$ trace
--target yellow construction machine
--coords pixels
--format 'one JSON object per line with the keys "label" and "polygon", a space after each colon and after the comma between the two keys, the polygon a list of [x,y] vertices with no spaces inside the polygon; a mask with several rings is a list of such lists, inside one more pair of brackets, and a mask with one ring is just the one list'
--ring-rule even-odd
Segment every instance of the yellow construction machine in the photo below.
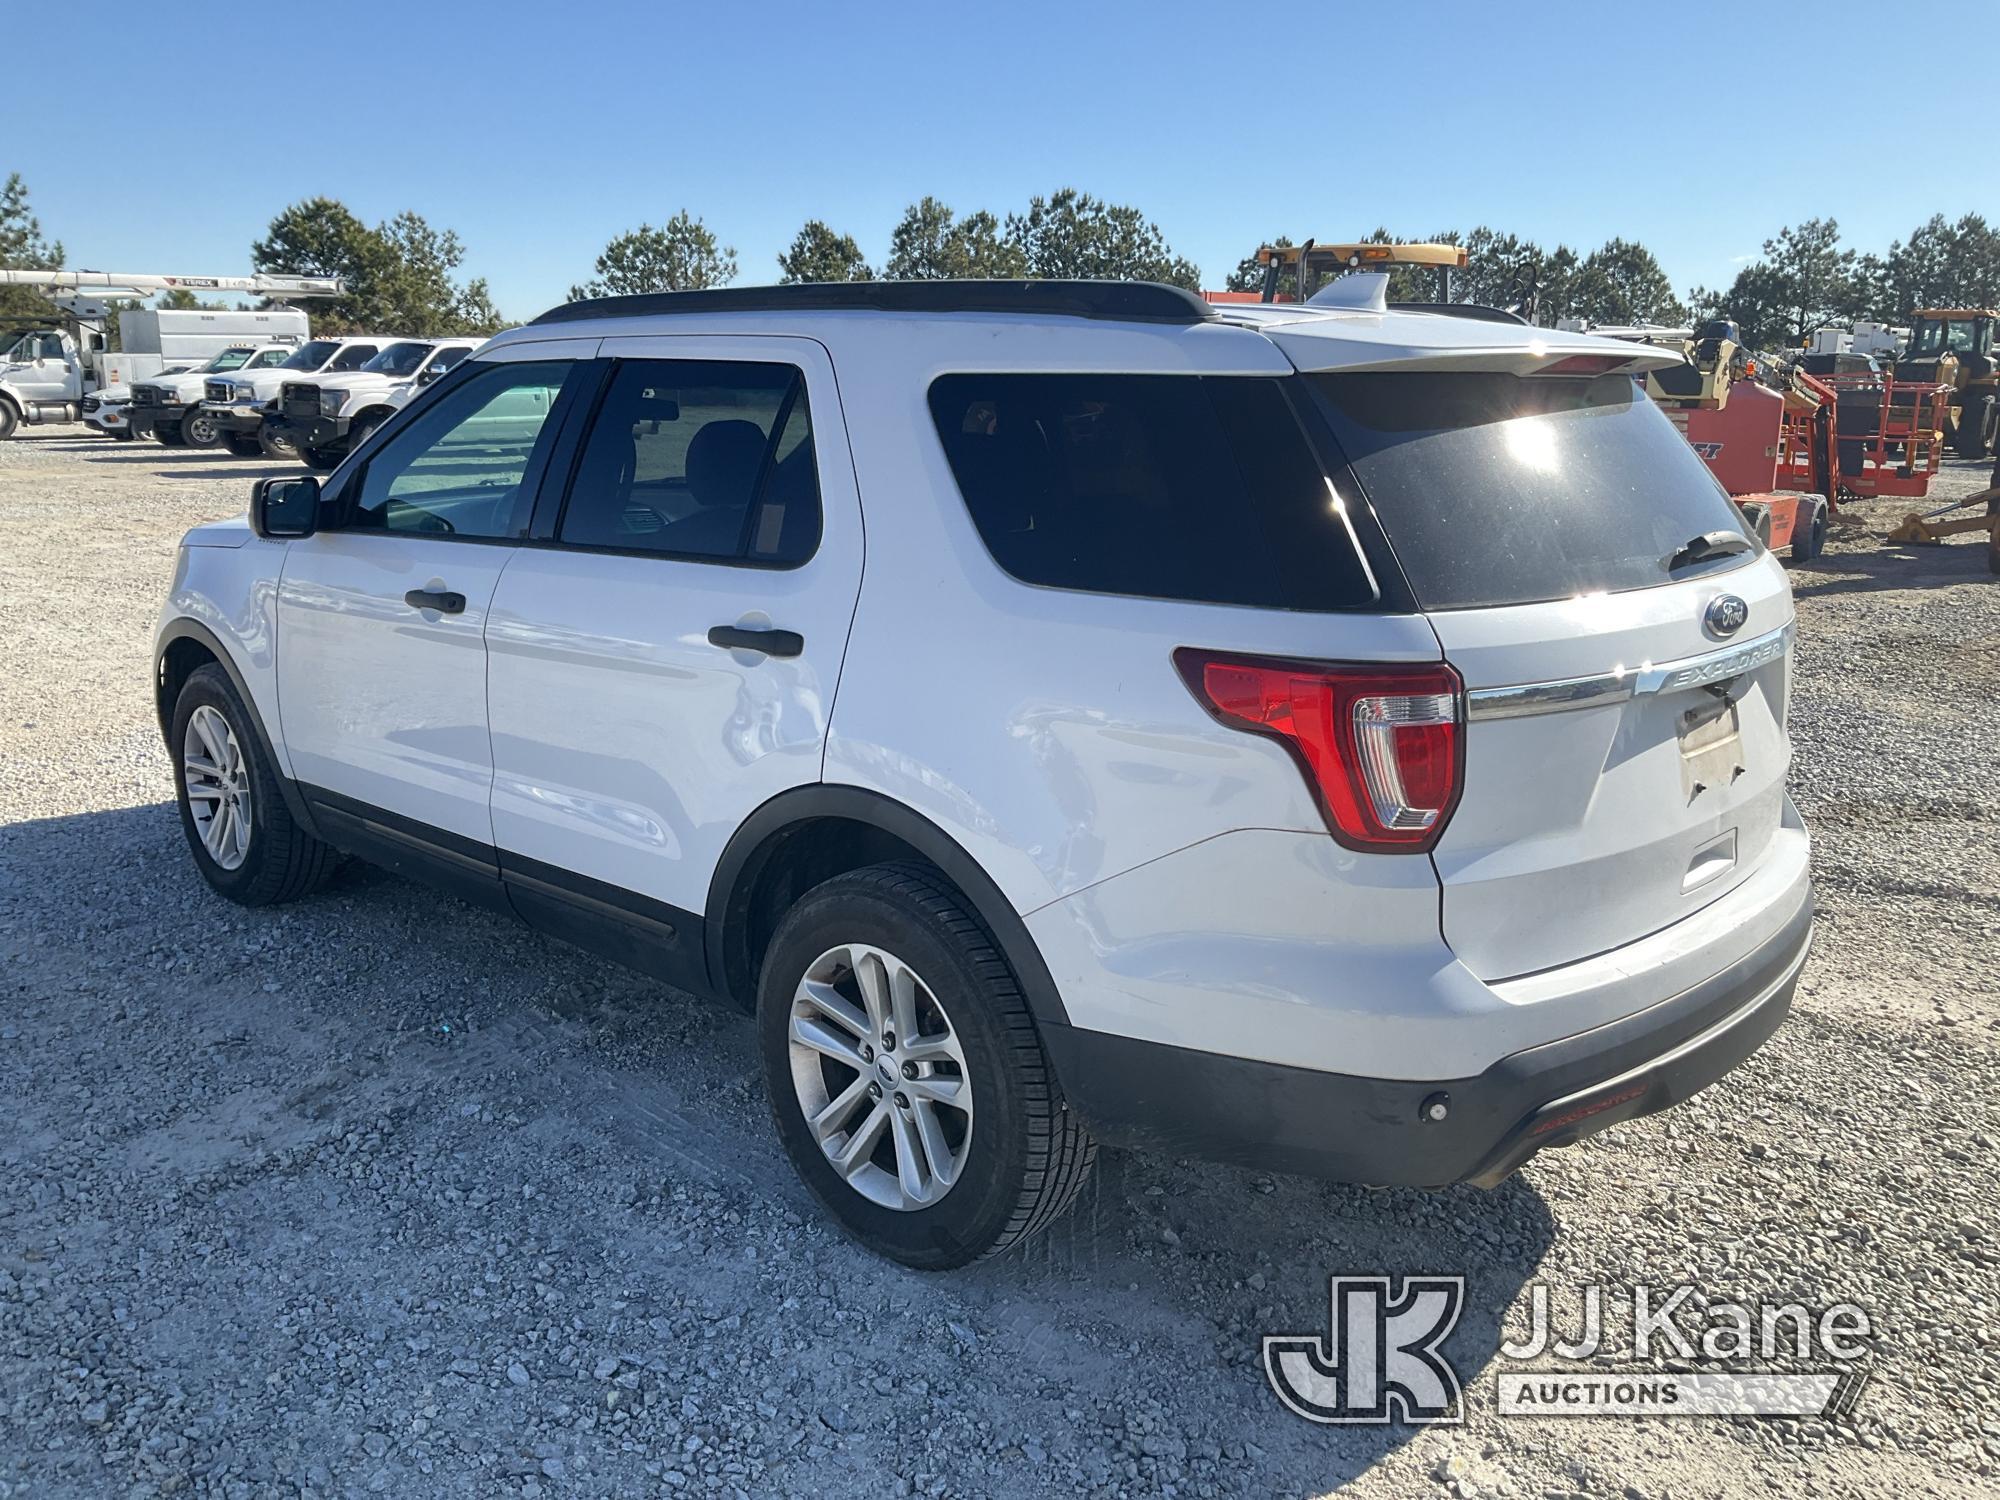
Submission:
{"label": "yellow construction machine", "polygon": [[2000,312],[1992,308],[1932,308],[1913,313],[1909,341],[1893,368],[1897,381],[1942,384],[1953,388],[1946,438],[1960,458],[1981,458],[2000,449],[2000,350],[1996,350],[1996,338],[2000,338]]}
{"label": "yellow construction machine", "polygon": [[[1891,544],[1938,544],[1949,536],[1984,531],[1989,535],[1987,557],[1989,572],[2000,576],[2000,482],[1955,504],[1925,514],[1911,513],[1885,538]],[[1974,509],[1983,505],[1984,513],[1944,519],[1954,512]],[[2000,465],[1996,466],[1995,479],[2000,481]]]}
{"label": "yellow construction machine", "polygon": [[1391,271],[1400,268],[1430,268],[1436,272],[1436,302],[1451,303],[1451,273],[1468,265],[1468,253],[1462,246],[1440,243],[1320,243],[1309,239],[1300,246],[1261,246],[1256,257],[1264,268],[1264,281],[1260,294],[1239,294],[1243,300],[1278,301],[1281,278],[1286,270],[1293,271],[1299,300],[1308,300],[1325,280],[1352,270]]}

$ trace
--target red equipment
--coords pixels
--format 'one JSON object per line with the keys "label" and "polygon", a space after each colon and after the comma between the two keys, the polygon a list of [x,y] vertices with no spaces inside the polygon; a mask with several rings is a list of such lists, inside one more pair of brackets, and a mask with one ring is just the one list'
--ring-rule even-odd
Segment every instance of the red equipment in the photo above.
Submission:
{"label": "red equipment", "polygon": [[1816,377],[1794,370],[1779,389],[1746,378],[1729,385],[1722,405],[1668,411],[1725,489],[1741,503],[1758,505],[1769,511],[1771,546],[1790,546],[1796,560],[1816,556],[1823,542],[1827,513],[1843,499],[1887,495],[1922,497],[1938,467],[1951,388],[1935,383],[1897,382],[1892,376],[1867,374]]}

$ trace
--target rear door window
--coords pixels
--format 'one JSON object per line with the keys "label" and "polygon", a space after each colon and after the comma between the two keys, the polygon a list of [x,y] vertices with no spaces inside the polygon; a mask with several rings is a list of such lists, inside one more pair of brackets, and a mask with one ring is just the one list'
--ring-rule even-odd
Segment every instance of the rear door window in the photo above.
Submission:
{"label": "rear door window", "polygon": [[1680,433],[1628,375],[1570,378],[1483,372],[1357,372],[1308,375],[1334,435],[1385,532],[1422,607],[1435,610],[1512,605],[1648,587],[1748,565],[1755,553],[1727,553],[1668,572],[1672,555],[1693,538],[1716,529],[1748,532],[1741,515]]}
{"label": "rear door window", "polygon": [[634,360],[619,362],[586,440],[557,533],[564,544],[780,567],[797,566],[816,551],[821,531],[820,499],[804,373],[789,364],[726,361]]}
{"label": "rear door window", "polygon": [[1112,374],[957,374],[940,377],[929,390],[933,417],[954,476],[984,544],[1004,571],[1029,584],[1102,593],[1313,611],[1369,608],[1379,596],[1334,493],[1285,396],[1282,381],[1266,378]]}

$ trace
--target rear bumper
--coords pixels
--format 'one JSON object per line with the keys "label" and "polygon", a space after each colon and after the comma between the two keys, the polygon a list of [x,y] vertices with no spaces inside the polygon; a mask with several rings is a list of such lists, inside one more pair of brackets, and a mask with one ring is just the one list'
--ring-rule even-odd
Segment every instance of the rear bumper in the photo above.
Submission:
{"label": "rear bumper", "polygon": [[[1430,1187],[1462,1182],[1493,1187],[1542,1148],[1566,1145],[1609,1126],[1679,1104],[1737,1067],[1770,1037],[1786,1015],[1811,941],[1812,905],[1809,892],[1779,930],[1719,974],[1625,1018],[1504,1056],[1475,1077],[1418,1081],[1339,1074],[1211,1053],[1062,1025],[1043,1025],[1044,1039],[1068,1100],[1101,1139],[1111,1144],[1344,1181]],[[1427,1107],[1442,1100],[1444,1119],[1426,1119]]]}

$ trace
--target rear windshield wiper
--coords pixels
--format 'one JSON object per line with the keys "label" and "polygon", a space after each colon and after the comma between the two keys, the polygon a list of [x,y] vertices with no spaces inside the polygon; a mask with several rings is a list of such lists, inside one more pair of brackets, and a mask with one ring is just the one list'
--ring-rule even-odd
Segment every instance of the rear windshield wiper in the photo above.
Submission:
{"label": "rear windshield wiper", "polygon": [[1671,572],[1688,565],[1714,557],[1750,551],[1754,544],[1741,532],[1725,529],[1717,529],[1696,536],[1685,543],[1666,559],[1666,569]]}

